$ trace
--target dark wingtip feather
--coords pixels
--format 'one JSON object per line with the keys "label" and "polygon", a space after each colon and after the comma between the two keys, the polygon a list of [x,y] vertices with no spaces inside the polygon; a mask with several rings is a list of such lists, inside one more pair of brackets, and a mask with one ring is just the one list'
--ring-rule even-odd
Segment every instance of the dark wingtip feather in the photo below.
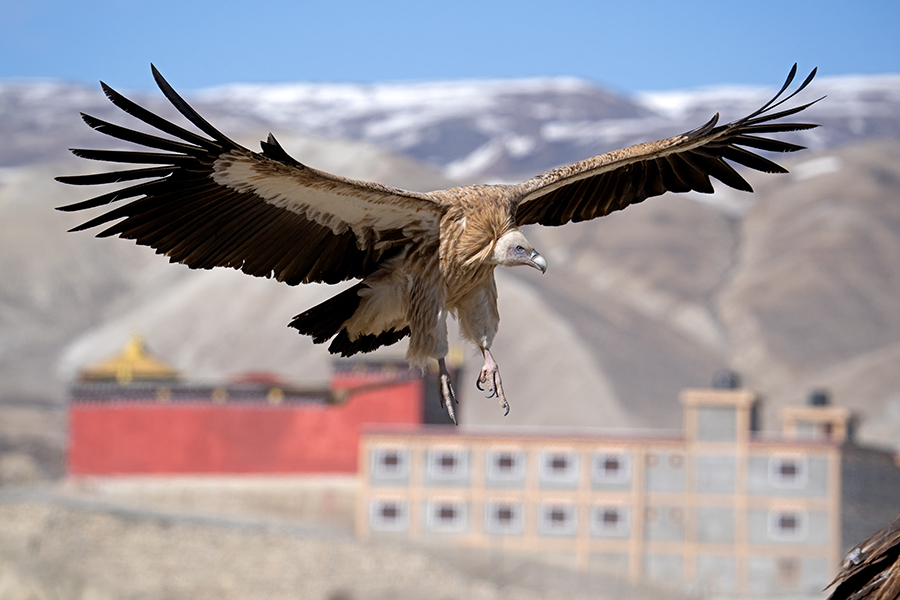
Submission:
{"label": "dark wingtip feather", "polygon": [[219,142],[234,148],[238,148],[241,146],[230,139],[214,127],[186,102],[165,79],[151,62],[151,70],[154,78],[159,88],[170,102],[179,112],[199,129]]}
{"label": "dark wingtip feather", "polygon": [[709,121],[697,128],[686,133],[685,135],[689,137],[700,137],[707,134],[714,129],[721,115],[717,112]]}
{"label": "dark wingtip feather", "polygon": [[269,133],[266,141],[261,141],[260,145],[264,155],[274,160],[290,166],[303,166],[286,152],[276,139],[272,133]]}
{"label": "dark wingtip feather", "polygon": [[172,173],[174,167],[163,166],[161,167],[153,167],[130,170],[67,176],[59,176],[54,179],[59,182],[70,185],[94,185],[112,183],[120,183],[133,180],[167,176]]}

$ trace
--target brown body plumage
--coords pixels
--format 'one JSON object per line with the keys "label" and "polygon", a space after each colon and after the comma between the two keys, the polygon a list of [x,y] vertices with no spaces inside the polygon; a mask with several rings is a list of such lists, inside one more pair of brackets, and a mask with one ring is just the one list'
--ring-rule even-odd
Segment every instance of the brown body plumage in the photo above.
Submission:
{"label": "brown body plumage", "polygon": [[787,172],[783,168],[745,148],[782,152],[799,151],[799,146],[760,135],[813,128],[811,124],[773,122],[799,112],[812,103],[771,112],[810,83],[815,71],[791,94],[780,100],[796,74],[796,64],[779,93],[758,111],[733,123],[717,126],[718,115],[699,129],[662,141],[641,144],[547,171],[519,185],[481,185],[418,193],[332,175],[301,164],[287,154],[270,135],[257,154],[230,140],[196,113],[153,68],[154,77],[165,95],[205,136],[184,129],[139,106],[103,84],[107,96],[117,106],[169,136],[160,138],[83,115],[88,125],[111,136],[164,152],[72,150],[77,155],[88,159],[153,166],[108,173],[57,178],[66,183],[81,185],[143,181],[60,209],[70,211],[94,208],[127,199],[131,200],[75,228],[79,230],[112,223],[98,235],[130,238],[193,268],[229,267],[289,283],[361,281],[329,300],[295,317],[290,325],[319,343],[331,340],[329,351],[347,356],[395,343],[409,335],[408,360],[420,366],[433,357],[440,365],[443,400],[452,419],[455,398],[444,359],[447,353],[447,316],[458,317],[464,337],[480,348],[486,360],[478,379],[508,409],[498,369],[489,350],[498,327],[497,293],[493,272],[497,266],[529,265],[544,272],[546,263],[517,228],[527,224],[560,225],[599,217],[667,191],[713,193],[710,176],[738,190],[753,191],[727,160],[764,172]]}
{"label": "brown body plumage", "polygon": [[897,600],[900,596],[900,516],[895,521],[872,534],[852,549],[841,563],[841,571],[829,586],[835,588],[827,600]]}

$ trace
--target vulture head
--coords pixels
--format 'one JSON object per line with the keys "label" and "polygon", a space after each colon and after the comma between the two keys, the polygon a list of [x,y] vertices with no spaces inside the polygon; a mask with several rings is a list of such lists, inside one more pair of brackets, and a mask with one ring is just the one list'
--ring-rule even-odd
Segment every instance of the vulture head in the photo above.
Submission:
{"label": "vulture head", "polygon": [[539,269],[543,274],[547,268],[547,263],[544,257],[539,254],[519,230],[512,230],[501,237],[494,246],[492,261],[496,264],[507,266],[527,265]]}

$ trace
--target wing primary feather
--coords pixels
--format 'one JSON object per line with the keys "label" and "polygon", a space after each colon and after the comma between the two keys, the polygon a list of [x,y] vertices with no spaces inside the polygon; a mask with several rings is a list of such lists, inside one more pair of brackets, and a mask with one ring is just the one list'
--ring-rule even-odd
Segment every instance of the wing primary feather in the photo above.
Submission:
{"label": "wing primary feather", "polygon": [[813,129],[819,127],[819,124],[803,123],[791,123],[785,124],[769,123],[763,124],[741,126],[741,131],[745,132],[760,133],[778,133],[798,131]]}
{"label": "wing primary feather", "polygon": [[728,146],[722,150],[722,156],[727,159],[758,171],[769,173],[788,173],[787,169],[770,160],[742,148],[734,146]]}
{"label": "wing primary feather", "polygon": [[[160,166],[129,170],[80,175],[54,177],[57,182],[73,185],[93,185],[123,182],[154,177],[163,177],[173,173],[173,168],[168,166]],[[61,207],[57,210],[65,210],[66,207]]]}
{"label": "wing primary feather", "polygon": [[[118,190],[117,190],[77,203],[57,208],[64,212],[70,212],[97,207],[121,200],[146,194],[154,189],[158,187],[162,187],[159,180],[153,180]],[[101,217],[96,218],[73,229],[72,231],[79,231],[93,227],[105,221],[98,220],[106,215],[101,215]],[[91,226],[87,223],[93,223]]]}
{"label": "wing primary feather", "polygon": [[[786,117],[800,112],[822,100],[824,96],[809,103],[789,109],[775,113],[758,116],[752,118],[748,117],[738,122],[738,126],[743,129],[745,127],[757,124],[771,121]],[[787,127],[793,126],[793,124],[785,123],[780,126]],[[789,129],[785,129],[781,131],[786,131]]]}
{"label": "wing primary feather", "polygon": [[783,85],[779,91],[766,103],[756,111],[747,117],[747,120],[767,111],[770,107],[777,106],[773,104],[788,88],[796,75],[798,64],[794,63]]}
{"label": "wing primary feather", "polygon": [[133,223],[139,224],[158,219],[172,218],[172,214],[185,213],[188,207],[207,194],[210,189],[216,189],[207,181],[194,180],[181,183],[179,187],[182,193],[176,193],[164,185],[162,193],[142,197],[134,200],[113,210],[110,214],[131,217]]}
{"label": "wing primary feather", "polygon": [[83,149],[75,148],[69,150],[75,155],[81,158],[100,161],[119,163],[144,164],[169,165],[176,166],[187,165],[198,160],[194,157],[189,155],[131,151]]}
{"label": "wing primary feather", "polygon": [[772,152],[793,152],[805,149],[807,147],[775,139],[742,134],[734,137],[732,143],[736,145],[751,147]]}
{"label": "wing primary feather", "polygon": [[168,83],[159,72],[154,65],[151,64],[151,70],[154,78],[160,89],[166,97],[181,114],[195,125],[199,129],[216,140],[224,143],[234,148],[240,147],[237,143],[231,140],[219,131],[209,123],[192,108]]}
{"label": "wing primary feather", "polygon": [[[185,196],[176,196],[164,193],[157,196],[151,196],[146,193],[153,190],[157,185],[164,190],[166,182],[155,180],[112,192],[72,205],[62,207],[58,210],[69,211],[78,210],[96,207],[116,201],[141,195],[146,196],[118,207],[94,219],[96,225],[123,217],[136,215],[139,209],[145,218],[150,216],[148,212],[166,203],[170,204],[174,201],[184,202],[189,199],[190,188],[185,188]],[[90,227],[86,223],[78,227],[85,229]]]}
{"label": "wing primary feather", "polygon": [[220,190],[206,182],[197,182],[194,186],[183,186],[184,193],[166,192],[158,195],[141,198],[107,213],[110,220],[123,216],[128,217],[117,225],[122,232],[127,231],[145,241],[157,229],[164,227],[172,228],[207,207],[219,197]]}
{"label": "wing primary feather", "polygon": [[101,120],[85,113],[81,113],[83,121],[94,129],[111,137],[153,148],[169,151],[188,154],[195,153],[198,149],[197,147],[186,143],[167,139],[130,129]]}
{"label": "wing primary feather", "polygon": [[203,209],[221,198],[219,194],[203,192],[188,198],[172,195],[176,205],[173,209],[167,210],[164,206],[126,218],[110,228],[102,232],[97,237],[107,237],[117,233],[127,239],[133,239],[144,245],[155,247],[159,252],[163,252],[171,246],[166,243],[166,239],[174,231],[184,230],[199,218],[204,216]]}
{"label": "wing primary feather", "polygon": [[217,143],[172,123],[127,98],[106,84],[101,81],[101,86],[108,99],[116,106],[128,114],[161,131],[180,138],[185,141],[210,150],[222,151],[222,147]]}
{"label": "wing primary feather", "polygon": [[740,191],[753,192],[753,189],[747,181],[730,165],[717,155],[711,155],[704,152],[700,148],[685,154],[686,159],[697,163],[712,176],[724,184]]}
{"label": "wing primary feather", "polygon": [[806,88],[813,79],[817,72],[817,68],[813,68],[804,81],[801,85],[790,94],[776,103],[769,107],[768,106],[768,110],[774,108],[783,104],[791,99]]}

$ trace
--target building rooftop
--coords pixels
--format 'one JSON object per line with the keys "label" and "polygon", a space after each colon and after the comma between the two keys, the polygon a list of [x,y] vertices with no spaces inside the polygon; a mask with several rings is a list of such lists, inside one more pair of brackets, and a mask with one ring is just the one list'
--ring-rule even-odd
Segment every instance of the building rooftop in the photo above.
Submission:
{"label": "building rooftop", "polygon": [[180,378],[178,371],[170,365],[150,355],[145,346],[143,338],[140,334],[134,334],[128,341],[120,353],[99,363],[85,367],[78,376],[81,381],[91,382],[114,381],[120,384],[127,384],[133,381],[146,380],[154,381],[169,380],[176,380]]}

